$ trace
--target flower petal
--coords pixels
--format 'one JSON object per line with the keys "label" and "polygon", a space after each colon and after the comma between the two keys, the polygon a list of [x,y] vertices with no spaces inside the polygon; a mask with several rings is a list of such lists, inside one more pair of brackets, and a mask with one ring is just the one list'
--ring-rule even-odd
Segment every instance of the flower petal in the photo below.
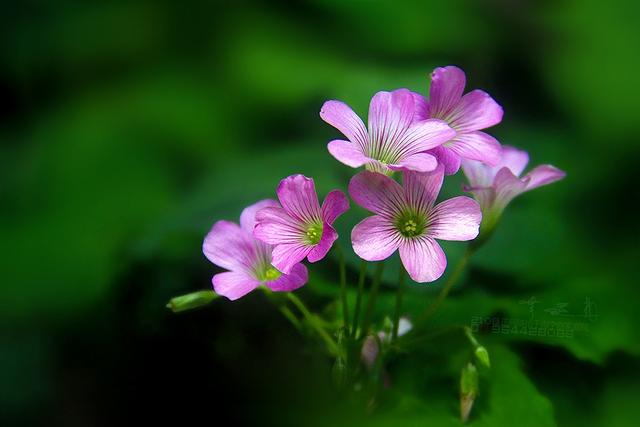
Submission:
{"label": "flower petal", "polygon": [[361,148],[357,144],[341,140],[333,140],[327,146],[328,150],[333,157],[345,165],[355,168],[359,167],[365,164],[369,161],[369,158],[364,155]]}
{"label": "flower petal", "polygon": [[406,205],[402,187],[390,177],[379,173],[367,171],[363,171],[352,178],[349,184],[349,194],[354,201],[362,207],[372,212],[388,216],[392,216],[396,213],[401,211]]}
{"label": "flower petal", "polygon": [[253,237],[238,225],[229,221],[217,221],[205,238],[203,244],[203,253],[214,264],[225,269],[232,270],[250,270],[254,263],[256,257]]}
{"label": "flower petal", "polygon": [[461,98],[466,84],[466,79],[465,74],[460,68],[453,66],[435,68],[431,75],[431,80],[429,101],[430,117],[434,117],[443,118],[457,105]]}
{"label": "flower petal", "polygon": [[265,282],[266,286],[273,291],[278,292],[284,292],[296,290],[308,282],[308,270],[303,264],[299,263],[293,266],[289,274],[282,274],[277,280]]}
{"label": "flower petal", "polygon": [[528,180],[526,188],[527,191],[532,189],[558,181],[566,176],[565,172],[551,165],[540,165],[528,173],[524,178]]}
{"label": "flower petal", "polygon": [[260,282],[245,273],[231,271],[229,272],[225,272],[214,275],[212,279],[214,290],[218,295],[224,296],[233,301],[238,299],[252,291],[260,285]]}
{"label": "flower petal", "polygon": [[458,172],[461,164],[461,159],[456,153],[444,146],[439,146],[429,151],[429,153],[433,155],[437,158],[438,162],[444,166],[444,171],[445,175],[452,175]]}
{"label": "flower petal", "polygon": [[399,89],[392,92],[381,91],[375,94],[370,103],[368,120],[370,136],[370,141],[376,141],[380,142],[390,139],[399,134],[410,126],[413,120],[415,105],[415,101],[411,91],[404,89]]}
{"label": "flower petal", "polygon": [[486,92],[479,90],[475,90],[464,95],[458,104],[447,117],[451,126],[461,133],[485,129],[498,123],[502,120],[503,112],[502,107],[493,100]]}
{"label": "flower petal", "polygon": [[498,141],[491,136],[483,132],[477,131],[467,133],[459,134],[450,142],[446,144],[448,148],[462,158],[479,161],[492,166],[496,165],[500,162],[502,153],[501,147]]}
{"label": "flower petal", "polygon": [[252,233],[256,222],[255,218],[258,211],[266,207],[279,207],[279,203],[275,200],[271,199],[267,199],[256,202],[256,203],[245,208],[242,212],[240,216],[240,225],[246,232]]}
{"label": "flower petal", "polygon": [[453,129],[444,121],[436,119],[430,119],[417,122],[415,122],[402,136],[396,144],[403,155],[409,155],[428,150],[441,145],[450,140],[456,136],[456,131]]}
{"label": "flower petal", "polygon": [[438,243],[430,237],[422,236],[422,237],[403,240],[399,248],[400,257],[402,262],[410,277],[415,281],[419,283],[430,282],[434,281],[441,277],[446,268],[447,262],[446,257],[442,249]]}
{"label": "flower petal", "polygon": [[442,185],[444,176],[444,167],[439,165],[433,172],[426,173],[406,172],[403,173],[403,180],[405,196],[408,206],[411,206],[415,211],[426,213],[433,205],[437,197]]}
{"label": "flower petal", "polygon": [[266,207],[257,212],[256,217],[256,223],[253,234],[259,240],[272,245],[294,243],[301,243],[305,232],[298,220],[291,218],[287,212],[283,208],[277,207]]}
{"label": "flower petal", "polygon": [[351,142],[356,144],[363,148],[366,146],[368,139],[367,131],[364,124],[358,115],[346,104],[340,101],[331,100],[324,103],[320,112],[320,117],[327,123],[333,126],[345,135]]}
{"label": "flower petal", "polygon": [[526,191],[527,184],[527,180],[521,179],[515,176],[509,168],[503,167],[497,174],[494,180],[494,186],[496,193],[495,200],[495,204],[498,209],[503,209],[513,198]]}
{"label": "flower petal", "polygon": [[354,252],[361,258],[368,261],[378,261],[386,259],[394,253],[399,247],[402,238],[391,220],[380,216],[375,215],[366,218],[356,225],[352,231],[351,236]]}
{"label": "flower petal", "polygon": [[464,191],[472,193],[474,197],[478,202],[481,208],[482,212],[486,212],[494,203],[496,195],[495,187],[475,187],[463,186]]}
{"label": "flower petal", "polygon": [[405,335],[413,329],[413,325],[410,320],[406,317],[402,316],[399,320],[398,325],[398,336],[403,336]]}
{"label": "flower petal", "polygon": [[320,240],[317,244],[313,246],[312,250],[309,252],[307,257],[308,261],[313,263],[323,259],[331,248],[333,244],[338,237],[338,235],[334,228],[326,222],[323,226],[323,231],[322,236]]}
{"label": "flower petal", "polygon": [[495,166],[490,167],[478,161],[466,159],[463,158],[462,167],[471,187],[488,187],[493,185],[496,175],[504,168],[509,169],[516,178],[519,177],[529,161],[528,152],[504,145],[501,150],[501,157],[499,162]]}
{"label": "flower petal", "polygon": [[509,168],[516,177],[520,176],[527,165],[529,161],[529,156],[527,152],[523,150],[520,150],[510,146],[503,146],[501,159],[498,165],[494,169],[494,170],[492,179],[503,166]]}
{"label": "flower petal", "polygon": [[406,157],[397,163],[386,165],[390,170],[397,171],[405,171],[428,172],[435,170],[438,165],[437,159],[432,155],[428,153],[419,153]]}
{"label": "flower petal", "polygon": [[283,273],[290,274],[295,265],[302,261],[309,253],[313,248],[313,246],[309,246],[302,243],[288,243],[286,244],[280,244],[274,247],[272,254],[272,260],[271,264]]}
{"label": "flower petal", "polygon": [[458,196],[440,203],[436,205],[431,215],[431,220],[428,226],[428,234],[432,237],[438,239],[454,241],[466,241],[474,239],[478,234],[480,225],[482,218],[482,214],[478,202],[466,196]]}
{"label": "flower petal", "polygon": [[488,166],[479,161],[462,159],[461,163],[463,172],[466,177],[470,187],[475,188],[483,188],[492,186],[495,174],[493,170],[494,168]]}
{"label": "flower petal", "polygon": [[321,211],[317,196],[313,179],[307,177],[303,175],[298,174],[289,176],[281,181],[276,191],[280,202],[285,211],[292,217],[306,223],[321,221]]}
{"label": "flower petal", "polygon": [[321,208],[323,221],[331,225],[335,220],[338,217],[349,209],[349,202],[345,194],[339,190],[333,190],[327,194]]}
{"label": "flower petal", "polygon": [[429,118],[429,102],[423,95],[413,92],[412,93],[414,100],[414,122],[424,120]]}

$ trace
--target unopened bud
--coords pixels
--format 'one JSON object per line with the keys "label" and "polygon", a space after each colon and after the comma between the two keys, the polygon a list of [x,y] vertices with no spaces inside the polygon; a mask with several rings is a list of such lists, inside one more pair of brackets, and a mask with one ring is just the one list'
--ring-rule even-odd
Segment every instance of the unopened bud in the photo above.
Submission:
{"label": "unopened bud", "polygon": [[199,291],[175,297],[170,300],[166,307],[170,309],[175,313],[193,309],[206,305],[218,297],[213,291],[207,290],[205,291]]}
{"label": "unopened bud", "polygon": [[465,334],[469,340],[469,341],[474,348],[474,353],[476,357],[483,366],[490,368],[490,360],[488,352],[486,348],[479,343],[473,335],[472,331],[469,327],[465,327],[464,330]]}
{"label": "unopened bud", "polygon": [[368,370],[372,370],[374,366],[379,353],[379,347],[378,340],[373,336],[371,335],[366,337],[363,343],[361,351],[361,357],[362,361]]}
{"label": "unopened bud", "polygon": [[462,369],[460,383],[460,414],[462,422],[467,422],[476,397],[478,394],[479,389],[478,380],[478,373],[474,364],[470,362]]}
{"label": "unopened bud", "polygon": [[394,326],[392,321],[390,317],[386,316],[383,320],[382,328],[381,332],[383,332],[387,335],[390,336]]}
{"label": "unopened bud", "polygon": [[475,355],[476,357],[485,367],[490,368],[490,361],[489,354],[487,350],[484,346],[478,346],[475,350]]}

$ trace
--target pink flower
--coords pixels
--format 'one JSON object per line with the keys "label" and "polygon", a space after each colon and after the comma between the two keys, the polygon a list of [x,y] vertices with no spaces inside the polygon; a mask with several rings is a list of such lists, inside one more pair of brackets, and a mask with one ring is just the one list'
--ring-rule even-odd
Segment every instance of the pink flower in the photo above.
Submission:
{"label": "pink flower", "polygon": [[455,135],[447,142],[429,152],[437,157],[439,162],[445,165],[445,172],[448,176],[459,171],[461,159],[477,160],[494,166],[500,159],[500,145],[496,139],[480,130],[496,125],[502,120],[503,110],[486,92],[479,90],[474,90],[463,96],[466,81],[465,74],[462,70],[454,66],[435,68],[431,76],[431,83],[428,102],[422,95],[414,94],[416,101],[418,114],[417,119],[423,119],[427,118],[444,120],[456,131]]}
{"label": "pink flower", "polygon": [[542,165],[535,168],[523,177],[519,178],[529,160],[527,152],[508,146],[503,146],[501,160],[493,168],[476,161],[463,161],[462,165],[463,171],[469,182],[469,186],[465,186],[465,191],[471,192],[480,204],[484,215],[483,228],[492,228],[504,209],[511,200],[517,196],[532,189],[555,182],[565,177],[565,172],[550,165]]}
{"label": "pink flower", "polygon": [[370,103],[368,121],[368,130],[355,112],[345,103],[333,100],[325,102],[320,113],[322,119],[343,133],[349,141],[335,140],[328,143],[328,150],[338,161],[355,168],[366,165],[367,169],[385,173],[408,170],[426,172],[434,170],[438,163],[434,156],[424,152],[438,146],[454,137],[455,131],[441,120],[423,120],[416,123],[416,103],[413,93],[406,89],[399,89],[392,92],[379,92],[375,94]]}
{"label": "pink flower", "polygon": [[357,255],[368,261],[379,261],[387,258],[399,249],[401,261],[412,279],[417,282],[430,282],[440,278],[446,267],[446,256],[435,239],[462,241],[472,240],[477,236],[482,214],[477,202],[462,195],[434,205],[442,184],[444,175],[444,167],[440,164],[434,172],[426,173],[404,172],[403,177],[403,186],[385,175],[371,172],[362,172],[351,179],[348,191],[355,202],[376,214],[365,219],[355,226],[352,232],[352,244]]}
{"label": "pink flower", "polygon": [[277,189],[277,195],[281,205],[264,208],[257,213],[254,234],[256,238],[274,246],[272,263],[278,270],[287,273],[306,257],[311,262],[317,262],[325,256],[338,236],[332,225],[336,218],[349,209],[349,203],[343,192],[336,190],[329,192],[320,208],[313,180],[302,175],[292,175],[282,180]]}
{"label": "pink flower", "polygon": [[306,267],[300,263],[293,265],[288,274],[283,274],[272,266],[272,247],[254,238],[252,234],[255,223],[256,212],[261,209],[279,205],[275,200],[262,200],[244,209],[240,217],[240,225],[229,221],[217,221],[205,238],[203,245],[203,253],[214,264],[229,271],[214,275],[212,281],[215,292],[232,300],[240,298],[263,284],[273,291],[292,291],[304,285],[308,279],[308,273]]}

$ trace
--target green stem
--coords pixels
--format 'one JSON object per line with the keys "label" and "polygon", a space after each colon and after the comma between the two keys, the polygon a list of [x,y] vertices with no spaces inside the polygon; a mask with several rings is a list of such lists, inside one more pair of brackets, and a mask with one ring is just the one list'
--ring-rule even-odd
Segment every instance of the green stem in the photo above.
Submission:
{"label": "green stem", "polygon": [[290,309],[286,306],[286,302],[284,302],[269,289],[266,287],[262,287],[262,289],[265,294],[270,301],[277,306],[279,310],[287,320],[289,320],[296,329],[300,332],[302,332],[302,326],[300,322]]}
{"label": "green stem", "polygon": [[280,311],[286,319],[288,319],[296,329],[300,332],[302,331],[302,326],[300,322],[289,308],[283,304],[278,307]]}
{"label": "green stem", "polygon": [[358,282],[358,288],[355,308],[354,312],[354,316],[352,325],[351,336],[355,339],[360,318],[360,314],[362,301],[362,297],[364,289],[364,285],[366,276],[367,262],[364,260],[362,260],[360,270]]}
{"label": "green stem", "polygon": [[464,327],[464,332],[467,337],[474,348],[479,347],[480,345],[473,335],[470,328],[467,326]]}
{"label": "green stem", "polygon": [[349,316],[348,309],[348,305],[346,283],[346,267],[345,262],[344,255],[340,247],[336,244],[336,253],[338,257],[339,262],[340,278],[340,289],[342,304],[343,316],[343,320],[345,331],[348,331]]}
{"label": "green stem", "polygon": [[396,340],[398,336],[399,324],[401,312],[402,302],[404,289],[405,277],[405,271],[402,265],[399,268],[399,275],[397,289],[396,300],[395,313],[393,321],[392,341]]}
{"label": "green stem", "polygon": [[419,320],[421,322],[425,321],[434,314],[448,295],[452,287],[457,281],[463,272],[475,250],[470,246],[468,246],[463,256],[457,264],[434,302],[428,307]]}
{"label": "green stem", "polygon": [[341,349],[331,337],[327,333],[321,325],[320,325],[316,316],[310,312],[303,302],[292,292],[285,293],[288,298],[298,309],[303,315],[309,324],[311,325],[326,344],[330,351],[335,355],[341,355],[342,353]]}
{"label": "green stem", "polygon": [[384,270],[384,262],[380,261],[376,266],[376,268],[368,301],[364,319],[362,331],[366,335],[370,326],[375,305],[381,281],[382,274]]}

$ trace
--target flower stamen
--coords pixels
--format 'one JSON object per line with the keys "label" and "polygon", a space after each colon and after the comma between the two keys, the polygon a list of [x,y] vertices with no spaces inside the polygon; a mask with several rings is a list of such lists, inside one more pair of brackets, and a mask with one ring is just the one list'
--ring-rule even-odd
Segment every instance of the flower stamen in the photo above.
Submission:
{"label": "flower stamen", "polygon": [[255,274],[257,279],[262,282],[268,282],[277,280],[281,277],[282,273],[270,264],[265,264],[257,269]]}
{"label": "flower stamen", "polygon": [[425,232],[426,227],[426,223],[425,219],[421,216],[411,212],[405,212],[400,215],[396,220],[395,224],[397,229],[402,236],[409,238],[415,237],[421,235]]}
{"label": "flower stamen", "polygon": [[271,281],[276,280],[280,277],[282,273],[272,266],[269,266],[264,273],[264,280],[267,281]]}
{"label": "flower stamen", "polygon": [[323,228],[322,224],[312,224],[307,228],[306,233],[306,243],[314,245],[318,243],[322,237]]}

